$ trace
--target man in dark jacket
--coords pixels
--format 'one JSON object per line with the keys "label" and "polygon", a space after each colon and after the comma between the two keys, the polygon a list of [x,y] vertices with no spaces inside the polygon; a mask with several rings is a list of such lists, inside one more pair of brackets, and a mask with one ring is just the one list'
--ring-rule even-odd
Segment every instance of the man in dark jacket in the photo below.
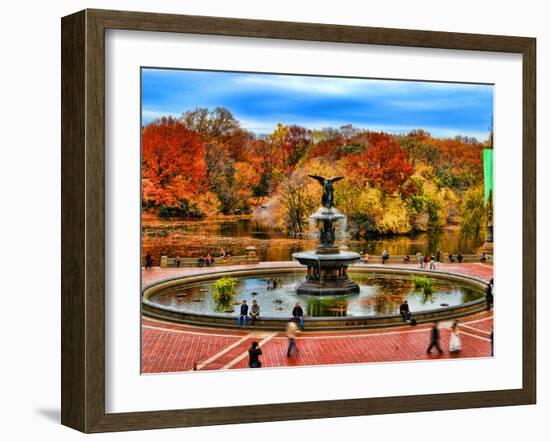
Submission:
{"label": "man in dark jacket", "polygon": [[434,347],[438,350],[439,354],[443,354],[443,350],[441,348],[439,343],[440,341],[440,332],[438,327],[438,323],[434,323],[434,324],[431,330],[430,343],[426,353],[431,354],[432,347]]}
{"label": "man in dark jacket", "polygon": [[295,307],[293,308],[292,315],[294,320],[299,322],[301,330],[303,331],[304,327],[303,309],[302,308],[299,303],[296,303]]}
{"label": "man in dark jacket", "polygon": [[411,319],[411,315],[409,307],[408,302],[406,299],[400,306],[400,313],[403,318],[405,322]]}
{"label": "man in dark jacket", "polygon": [[242,323],[243,328],[246,327],[246,326],[248,310],[248,306],[246,300],[243,300],[240,309],[240,313],[237,320],[237,325],[241,327],[241,321]]}

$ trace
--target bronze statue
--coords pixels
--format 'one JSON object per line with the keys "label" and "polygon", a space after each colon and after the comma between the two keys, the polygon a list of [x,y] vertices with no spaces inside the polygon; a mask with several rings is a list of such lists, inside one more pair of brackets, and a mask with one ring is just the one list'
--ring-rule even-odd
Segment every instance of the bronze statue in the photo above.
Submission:
{"label": "bronze statue", "polygon": [[321,201],[322,206],[329,209],[334,206],[334,190],[333,183],[340,180],[345,177],[339,176],[331,178],[327,178],[315,175],[307,175],[310,177],[318,181],[323,187],[323,193]]}
{"label": "bronze statue", "polygon": [[333,247],[336,239],[335,228],[330,220],[323,220],[323,226],[320,230],[320,235],[319,237],[321,246],[329,247]]}

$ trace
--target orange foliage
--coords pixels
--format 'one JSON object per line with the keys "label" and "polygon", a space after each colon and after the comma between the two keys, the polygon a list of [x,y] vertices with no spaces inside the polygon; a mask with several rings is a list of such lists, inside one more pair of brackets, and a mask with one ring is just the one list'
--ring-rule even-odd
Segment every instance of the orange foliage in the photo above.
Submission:
{"label": "orange foliage", "polygon": [[349,157],[348,164],[349,169],[359,178],[389,194],[398,192],[404,195],[408,195],[416,191],[416,186],[412,183],[408,181],[414,173],[414,169],[407,160],[407,154],[400,147],[395,137],[384,133],[367,132],[367,147],[366,151],[358,155],[353,155]]}
{"label": "orange foliage", "polygon": [[145,204],[154,205],[176,206],[183,199],[188,199],[197,194],[204,182],[206,170],[204,158],[204,146],[199,136],[186,128],[184,124],[177,120],[170,118],[164,118],[161,120],[150,124],[142,129],[142,178],[143,182],[142,197]]}

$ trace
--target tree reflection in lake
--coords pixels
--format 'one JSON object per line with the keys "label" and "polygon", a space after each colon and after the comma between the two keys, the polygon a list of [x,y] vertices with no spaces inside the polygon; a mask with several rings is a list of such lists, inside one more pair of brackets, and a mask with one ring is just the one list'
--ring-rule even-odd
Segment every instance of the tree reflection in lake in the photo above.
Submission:
{"label": "tree reflection in lake", "polygon": [[[264,224],[247,217],[225,217],[227,218],[186,221],[163,221],[143,219],[142,238],[143,256],[150,252],[153,257],[154,263],[158,264],[161,255],[189,257],[199,257],[209,253],[215,256],[222,250],[231,250],[234,255],[244,254],[247,246],[256,246],[261,261],[284,261],[292,259],[292,253],[315,248],[318,240],[309,237],[299,238],[291,238],[272,225]],[[445,229],[438,232],[431,232],[409,235],[381,237],[358,240],[349,240],[345,243],[352,251],[368,253],[370,255],[381,255],[385,248],[392,255],[414,255],[418,253],[435,253],[438,249],[443,252],[468,254],[475,252],[475,246],[471,241],[462,239],[458,229]]]}

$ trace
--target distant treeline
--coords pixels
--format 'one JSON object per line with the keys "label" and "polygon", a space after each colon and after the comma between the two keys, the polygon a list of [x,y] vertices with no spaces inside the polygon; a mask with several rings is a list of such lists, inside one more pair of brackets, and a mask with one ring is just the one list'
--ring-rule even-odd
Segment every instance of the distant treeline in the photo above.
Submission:
{"label": "distant treeline", "polygon": [[[295,235],[303,234],[308,226],[307,215],[318,206],[320,186],[308,178],[307,173],[329,176],[345,175],[346,179],[338,183],[335,194],[336,206],[347,214],[357,235],[373,233],[404,233],[442,227],[466,219],[469,226],[462,227],[472,239],[482,235],[483,199],[480,189],[482,182],[482,149],[486,145],[473,138],[457,136],[453,139],[435,138],[420,128],[405,135],[397,135],[358,129],[350,125],[319,130],[279,124],[271,134],[259,136],[242,128],[230,111],[223,107],[212,110],[200,109],[184,113],[180,118],[162,118],[142,128],[142,203],[144,210],[153,211],[163,218],[178,217],[183,218],[254,213],[257,217],[268,217],[281,228]],[[479,210],[473,220],[468,218],[472,211]]]}

